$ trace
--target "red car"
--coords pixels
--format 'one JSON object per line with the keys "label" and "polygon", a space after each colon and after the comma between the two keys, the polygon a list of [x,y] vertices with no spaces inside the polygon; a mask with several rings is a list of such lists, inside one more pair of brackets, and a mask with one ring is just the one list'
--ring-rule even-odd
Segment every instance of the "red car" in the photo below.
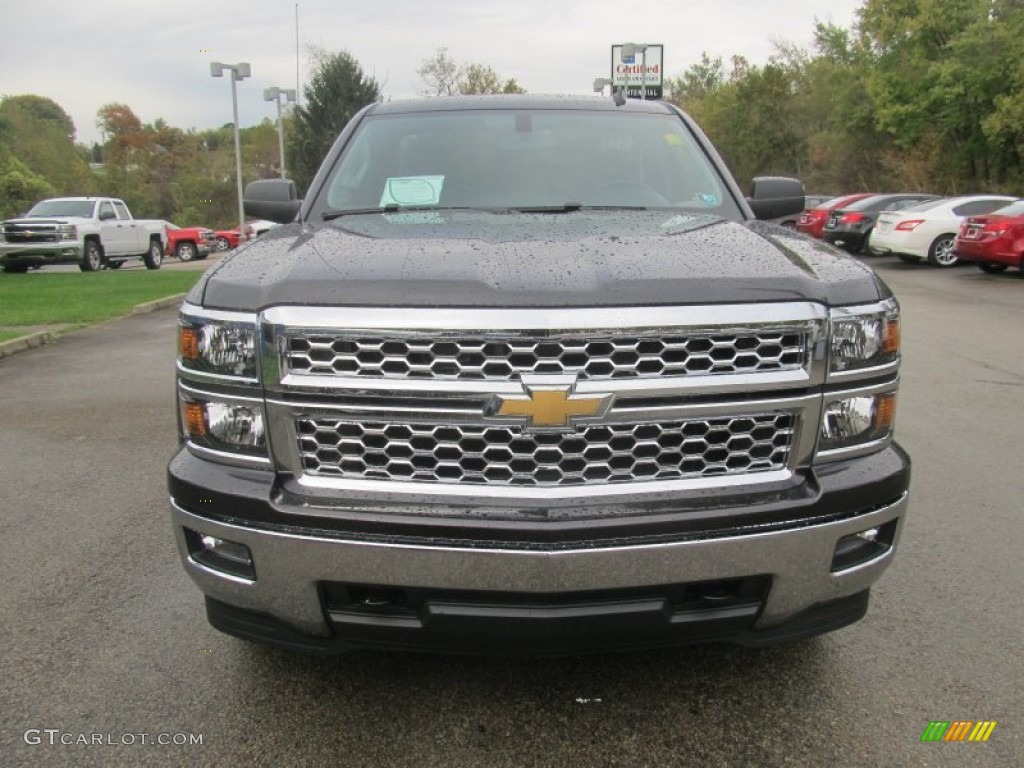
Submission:
{"label": "red car", "polygon": [[226,251],[231,250],[237,247],[239,242],[239,231],[237,227],[231,230],[217,230],[215,233],[215,246],[218,251]]}
{"label": "red car", "polygon": [[961,259],[975,262],[983,272],[1001,272],[1012,266],[1024,270],[1024,200],[1020,200],[996,210],[990,214],[973,216],[965,219],[954,242],[954,253]]}
{"label": "red car", "polygon": [[167,236],[166,242],[165,255],[169,256],[173,255],[180,261],[184,262],[205,259],[216,247],[215,233],[212,229],[197,227],[179,227],[172,223],[167,222],[165,227]]}
{"label": "red car", "polygon": [[831,210],[844,207],[852,203],[875,194],[876,193],[857,193],[850,195],[837,197],[805,211],[798,219],[795,227],[797,231],[807,234],[819,239],[821,238],[828,214]]}
{"label": "red car", "polygon": [[[220,251],[227,251],[236,248],[239,243],[239,227],[228,230],[219,230],[215,232],[216,245],[216,249]],[[263,220],[248,221],[246,226],[247,234],[247,238],[252,239],[261,235],[270,229],[277,225],[275,223]]]}

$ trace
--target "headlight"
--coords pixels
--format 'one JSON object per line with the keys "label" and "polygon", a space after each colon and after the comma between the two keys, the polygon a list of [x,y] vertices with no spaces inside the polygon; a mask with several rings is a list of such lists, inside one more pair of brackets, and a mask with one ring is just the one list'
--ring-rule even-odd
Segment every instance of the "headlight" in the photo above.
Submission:
{"label": "headlight", "polygon": [[870,446],[891,437],[895,416],[896,392],[891,390],[872,394],[859,394],[826,403],[822,419],[818,450],[819,455],[832,451],[842,451],[844,456],[850,452],[846,450]]}
{"label": "headlight", "polygon": [[179,321],[179,363],[185,369],[196,372],[246,380],[254,383],[258,378],[258,351],[256,318],[236,313],[217,312],[193,313],[183,309]]}
{"label": "headlight", "polygon": [[889,365],[898,362],[900,350],[900,331],[899,308],[894,298],[882,303],[868,306],[835,308],[831,312],[830,374],[838,374]]}
{"label": "headlight", "polygon": [[60,225],[57,229],[58,239],[61,241],[77,241],[77,227],[74,225]]}
{"label": "headlight", "polygon": [[257,402],[232,402],[181,394],[179,400],[181,411],[181,423],[186,436],[193,445],[215,451],[257,457],[267,457],[267,451],[264,414],[262,406]]}

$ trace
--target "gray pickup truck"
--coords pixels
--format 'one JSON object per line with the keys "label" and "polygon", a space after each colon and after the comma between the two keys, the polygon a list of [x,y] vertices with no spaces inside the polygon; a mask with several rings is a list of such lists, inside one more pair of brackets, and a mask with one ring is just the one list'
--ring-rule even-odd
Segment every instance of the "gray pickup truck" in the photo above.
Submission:
{"label": "gray pickup truck", "polygon": [[186,570],[205,595],[208,619],[217,629],[250,640],[318,654],[363,647],[500,654],[557,654],[725,640],[751,645],[787,641],[837,629],[865,615],[870,588],[892,560],[907,507],[910,463],[892,437],[900,366],[898,304],[872,270],[829,246],[761,221],[803,208],[803,185],[788,179],[762,179],[745,199],[709,141],[686,115],[667,103],[510,95],[379,103],[362,110],[341,133],[302,202],[286,179],[254,182],[246,193],[249,214],[287,223],[227,257],[205,274],[180,309],[177,369],[181,446],[167,468],[173,529]]}
{"label": "gray pickup truck", "polygon": [[82,271],[97,271],[104,267],[119,268],[126,260],[141,259],[149,269],[160,269],[166,244],[165,221],[134,219],[125,203],[119,199],[100,197],[67,197],[43,200],[32,207],[25,216],[0,222],[0,265],[7,273],[20,273],[49,264],[78,264]]}

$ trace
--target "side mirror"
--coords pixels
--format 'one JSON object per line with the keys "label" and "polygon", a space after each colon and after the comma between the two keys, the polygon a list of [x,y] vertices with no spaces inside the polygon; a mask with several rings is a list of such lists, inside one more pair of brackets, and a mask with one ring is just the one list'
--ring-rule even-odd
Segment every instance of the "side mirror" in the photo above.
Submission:
{"label": "side mirror", "polygon": [[269,179],[255,181],[248,184],[243,195],[243,209],[247,215],[283,224],[294,221],[301,207],[301,200],[298,199],[294,182],[288,179]]}
{"label": "side mirror", "polygon": [[784,177],[757,177],[753,179],[751,193],[747,201],[756,218],[761,220],[774,219],[802,212],[805,208],[805,192],[802,182],[796,179]]}
{"label": "side mirror", "polygon": [[115,219],[117,218],[116,213],[112,211],[102,211],[99,216],[99,220],[103,221]]}

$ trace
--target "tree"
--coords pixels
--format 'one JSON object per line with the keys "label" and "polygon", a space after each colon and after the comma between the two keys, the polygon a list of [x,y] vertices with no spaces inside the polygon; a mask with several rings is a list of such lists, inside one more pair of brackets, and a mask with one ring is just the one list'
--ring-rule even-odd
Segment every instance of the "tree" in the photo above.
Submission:
{"label": "tree", "polygon": [[60,106],[48,98],[32,95],[5,96],[0,102],[0,174],[8,179],[8,190],[17,189],[30,190],[24,194],[38,194],[45,189],[47,194],[74,195],[91,194],[95,188],[94,180],[89,168],[87,158],[80,153],[74,143],[75,128],[72,120]]}
{"label": "tree", "polygon": [[427,96],[450,96],[457,95],[460,91],[459,85],[462,73],[457,62],[449,57],[445,47],[440,47],[432,58],[425,60],[416,72],[424,82],[425,86],[423,93]]}
{"label": "tree", "polygon": [[424,61],[417,72],[425,84],[423,94],[427,96],[440,96],[526,93],[515,78],[504,79],[491,66],[477,63],[460,64],[448,55],[447,48],[438,48],[433,57]]}
{"label": "tree", "polygon": [[26,167],[16,158],[8,158],[0,166],[0,217],[7,218],[25,213],[35,202],[56,195],[54,188],[43,178]]}
{"label": "tree", "polygon": [[325,156],[342,129],[360,109],[381,99],[381,89],[375,79],[364,74],[360,66],[350,54],[344,51],[331,54],[318,50],[314,55],[314,72],[305,88],[302,106],[295,108],[293,139],[290,143],[288,167],[300,190],[306,190]]}
{"label": "tree", "polygon": [[702,52],[701,60],[684,71],[682,75],[676,78],[668,78],[665,84],[672,101],[688,109],[688,105],[693,102],[697,102],[710,96],[722,86],[725,80],[723,62],[721,57],[710,58],[707,52]]}
{"label": "tree", "polygon": [[905,156],[924,168],[924,183],[936,191],[949,192],[998,186],[1003,181],[1010,159],[988,140],[985,118],[997,111],[1008,82],[1012,82],[1012,63],[1021,46],[1021,38],[1008,34],[1002,14],[1020,3],[1010,0],[867,0],[858,12],[857,32],[876,57],[867,81],[879,127],[889,135]]}
{"label": "tree", "polygon": [[524,89],[520,87],[514,78],[509,78],[503,82],[501,78],[495,70],[489,66],[480,64],[469,64],[463,70],[458,86],[460,94],[465,95],[505,93],[503,94],[525,93]]}

